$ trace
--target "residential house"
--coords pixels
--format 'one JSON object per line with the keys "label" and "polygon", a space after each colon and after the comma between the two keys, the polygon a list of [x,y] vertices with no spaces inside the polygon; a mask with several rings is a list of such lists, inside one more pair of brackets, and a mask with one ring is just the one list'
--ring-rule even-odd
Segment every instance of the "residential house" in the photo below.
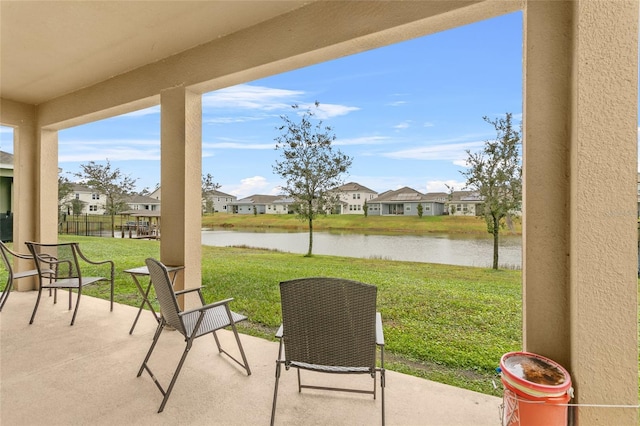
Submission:
{"label": "residential house", "polygon": [[[209,198],[210,198],[213,204],[213,212],[224,212],[231,213],[232,211],[230,203],[237,201],[237,197],[217,190],[215,190]],[[161,187],[159,186],[148,196],[157,200],[161,200]],[[204,212],[206,209],[206,199],[203,198],[202,202],[203,210]]]}
{"label": "residential house", "polygon": [[135,194],[126,198],[125,202],[128,206],[128,213],[140,213],[152,211],[160,211],[160,200],[149,196]]}
{"label": "residential house", "polygon": [[74,214],[73,207],[74,200],[78,200],[81,204],[81,208],[79,212],[74,212],[76,213],[96,215],[101,215],[106,213],[105,205],[106,201],[106,195],[98,193],[87,187],[76,183],[71,183],[71,191],[66,197],[61,200],[61,205],[66,207],[66,213],[69,215]]}
{"label": "residential house", "polygon": [[283,196],[263,195],[256,194],[233,202],[228,203],[232,213],[241,214],[286,214],[291,213],[290,208],[294,201]]}
{"label": "residential house", "polygon": [[450,197],[445,204],[447,213],[451,215],[462,216],[481,216],[482,214],[483,197],[480,196],[477,191],[453,191]]}
{"label": "residential house", "polygon": [[376,215],[386,216],[391,215],[400,215],[419,216],[419,211],[418,205],[422,205],[422,215],[427,216],[431,216],[442,215],[444,211],[444,202],[429,200],[427,196],[409,187],[404,187],[394,191],[390,190],[382,193],[375,198],[367,202],[368,210],[368,214],[373,216]]}
{"label": "residential house", "polygon": [[[214,190],[208,198],[212,203],[213,211],[218,212],[231,213],[230,203],[237,201],[237,197],[217,190]],[[205,206],[207,201],[206,199],[203,199],[203,206]]]}
{"label": "residential house", "polygon": [[0,212],[4,213],[12,211],[13,175],[13,155],[6,152],[0,151]]}
{"label": "residential house", "polygon": [[340,197],[339,214],[364,214],[365,204],[377,197],[378,193],[366,187],[354,182],[350,182],[336,188],[340,193]]}

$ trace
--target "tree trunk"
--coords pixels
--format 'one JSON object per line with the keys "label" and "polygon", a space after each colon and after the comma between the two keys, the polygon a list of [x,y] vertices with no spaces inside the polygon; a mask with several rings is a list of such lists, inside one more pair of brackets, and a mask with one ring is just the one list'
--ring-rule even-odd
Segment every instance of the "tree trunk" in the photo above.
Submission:
{"label": "tree trunk", "polygon": [[111,217],[111,237],[114,238],[115,238],[115,216],[112,212]]}
{"label": "tree trunk", "polygon": [[498,260],[499,254],[498,256],[499,242],[499,221],[494,215],[493,218],[493,235],[494,239],[493,250],[493,269],[496,270],[498,269]]}
{"label": "tree trunk", "polygon": [[306,257],[308,257],[312,256],[313,235],[313,220],[310,216],[309,218],[309,240],[308,253],[307,251]]}

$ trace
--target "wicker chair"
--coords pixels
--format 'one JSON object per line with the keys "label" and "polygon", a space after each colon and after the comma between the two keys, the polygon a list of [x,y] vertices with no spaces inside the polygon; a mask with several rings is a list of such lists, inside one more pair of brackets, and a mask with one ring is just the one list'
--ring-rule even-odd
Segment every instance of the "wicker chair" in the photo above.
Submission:
{"label": "wicker chair", "polygon": [[[250,370],[235,324],[248,318],[230,310],[228,303],[234,299],[227,299],[209,304],[205,304],[200,287],[174,292],[166,266],[154,259],[146,259],[146,263],[157,297],[162,315],[150,348],[136,376],[141,377],[143,370],[147,371],[164,397],[157,413],[162,412],[169,397],[188,353],[195,339],[212,333],[220,353],[224,353],[246,370],[248,376],[252,374]],[[148,366],[149,359],[163,330],[167,326],[175,329],[184,336],[186,343],[185,349],[166,392]],[[233,331],[243,362],[239,361],[221,347],[216,331],[230,326]],[[193,291],[197,291],[203,306],[187,311],[182,311],[178,304],[176,296],[185,294]]]}
{"label": "wicker chair", "polygon": [[[35,260],[39,281],[38,293],[35,306],[29,324],[33,324],[43,289],[47,288],[54,291],[54,303],[57,303],[57,289],[65,289],[69,290],[69,311],[72,307],[72,298],[73,290],[77,290],[77,298],[70,325],[74,324],[78,309],[83,287],[102,281],[108,281],[110,285],[110,310],[113,311],[114,295],[114,262],[110,260],[94,261],[87,258],[81,251],[78,243],[55,243],[49,244],[30,242],[25,242]],[[105,270],[105,276],[87,276],[83,275],[81,266],[93,265]]]}
{"label": "wicker chair", "polygon": [[[316,277],[291,280],[280,283],[282,318],[283,322],[275,336],[280,339],[278,357],[276,364],[276,376],[271,419],[271,425],[274,424],[279,381],[282,364],[287,371],[292,367],[297,368],[299,392],[304,388],[364,393],[376,395],[376,372],[380,372],[382,424],[385,423],[384,393],[385,381],[384,356],[384,339],[380,314],[376,312],[377,287],[345,279]],[[352,374],[369,374],[373,379],[373,390],[334,388],[301,384],[300,369],[329,373]],[[380,366],[376,367],[377,347],[380,347]]]}
{"label": "wicker chair", "polygon": [[7,281],[0,297],[0,312],[1,312],[8,298],[13,287],[13,281],[19,279],[38,275],[38,270],[34,269],[17,272],[13,271],[12,261],[16,258],[33,261],[33,255],[20,253],[11,250],[0,240],[0,255],[7,271]]}

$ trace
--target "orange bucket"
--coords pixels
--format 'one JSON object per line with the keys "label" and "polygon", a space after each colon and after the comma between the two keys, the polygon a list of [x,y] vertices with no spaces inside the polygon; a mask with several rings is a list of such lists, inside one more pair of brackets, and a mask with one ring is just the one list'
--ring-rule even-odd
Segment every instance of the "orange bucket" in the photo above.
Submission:
{"label": "orange bucket", "polygon": [[501,379],[504,387],[503,402],[504,407],[502,420],[503,426],[567,426],[568,408],[567,404],[571,398],[572,390],[570,376],[564,368],[555,362],[547,358],[536,354],[525,352],[511,352],[502,356],[500,363]]}

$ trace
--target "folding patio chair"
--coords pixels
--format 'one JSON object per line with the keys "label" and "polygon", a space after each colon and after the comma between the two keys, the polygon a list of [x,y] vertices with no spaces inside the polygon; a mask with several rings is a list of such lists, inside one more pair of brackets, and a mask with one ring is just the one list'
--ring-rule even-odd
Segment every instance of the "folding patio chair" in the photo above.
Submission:
{"label": "folding patio chair", "polygon": [[[270,425],[274,424],[279,381],[282,364],[287,371],[292,367],[297,368],[299,393],[304,388],[373,394],[376,399],[376,372],[380,372],[382,424],[385,423],[384,389],[385,385],[384,352],[384,340],[381,317],[376,311],[377,288],[371,285],[345,279],[317,277],[291,280],[280,283],[282,315],[282,324],[275,336],[280,339],[278,357],[276,364],[276,376]],[[302,384],[300,369],[326,373],[353,374],[369,374],[373,379],[373,390],[327,387]],[[377,347],[380,347],[380,366],[376,367]]]}
{"label": "folding patio chair", "polygon": [[[231,311],[229,307],[232,298],[208,304],[205,303],[200,287],[174,292],[171,280],[167,271],[167,267],[157,260],[149,258],[146,262],[160,307],[161,315],[160,323],[157,328],[151,346],[136,376],[141,377],[143,370],[147,371],[164,397],[157,413],[162,412],[169,397],[188,353],[195,339],[212,333],[220,353],[224,353],[246,370],[247,375],[252,375],[236,328],[236,324],[247,319],[247,317]],[[186,346],[184,351],[167,389],[164,389],[148,366],[149,359],[165,327],[172,327],[184,336],[186,342]],[[243,362],[239,361],[221,347],[216,331],[230,326],[235,337]],[[185,311],[181,310],[178,304],[176,296],[185,294],[197,291],[201,302],[203,306]]]}
{"label": "folding patio chair", "polygon": [[[25,242],[35,260],[39,279],[39,288],[35,306],[29,324],[33,323],[40,300],[42,291],[46,288],[54,290],[54,303],[57,303],[57,289],[65,289],[69,290],[69,311],[72,307],[72,298],[73,290],[77,290],[77,298],[70,325],[74,324],[78,309],[83,287],[102,281],[110,281],[110,310],[113,311],[114,289],[114,264],[112,260],[94,261],[87,258],[80,249],[79,244],[75,242],[67,243],[55,243],[49,244],[30,242]],[[104,276],[86,276],[82,274],[82,267],[87,265],[102,266],[105,272],[109,266],[109,273]]]}
{"label": "folding patio chair", "polygon": [[0,255],[7,271],[7,281],[0,297],[0,312],[1,312],[12,290],[14,280],[38,275],[38,270],[36,269],[25,270],[20,272],[15,272],[12,264],[13,259],[17,258],[27,260],[33,260],[33,255],[20,253],[11,250],[0,240]]}

